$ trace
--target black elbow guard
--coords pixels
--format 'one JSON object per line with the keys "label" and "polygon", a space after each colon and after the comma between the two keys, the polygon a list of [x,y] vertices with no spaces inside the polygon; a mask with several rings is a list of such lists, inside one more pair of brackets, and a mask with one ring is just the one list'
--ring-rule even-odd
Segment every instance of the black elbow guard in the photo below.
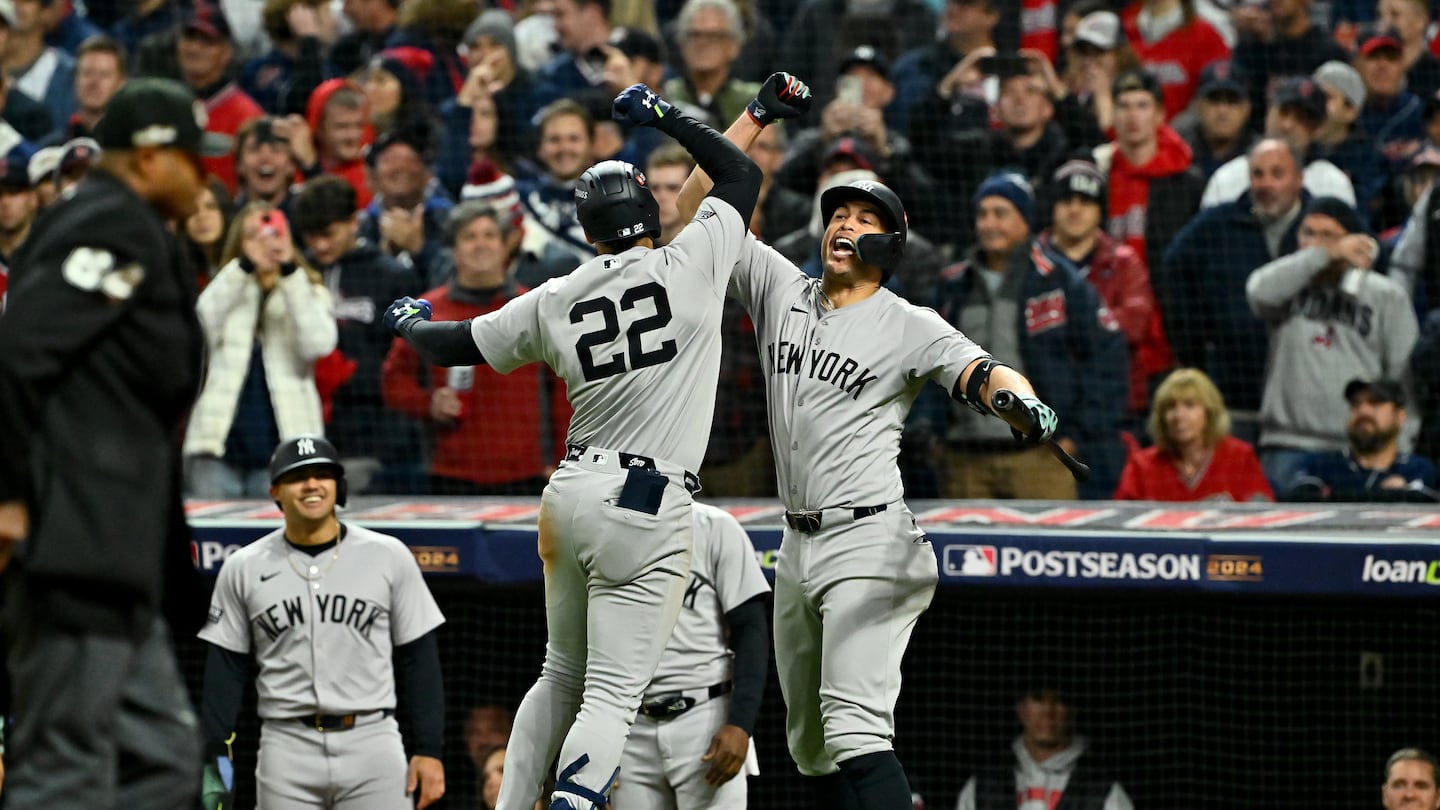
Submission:
{"label": "black elbow guard", "polygon": [[993,370],[998,367],[1011,367],[990,357],[983,358],[972,372],[965,387],[965,391],[960,391],[957,384],[956,399],[977,413],[986,416],[992,415],[993,411],[983,399],[982,389],[988,381]]}

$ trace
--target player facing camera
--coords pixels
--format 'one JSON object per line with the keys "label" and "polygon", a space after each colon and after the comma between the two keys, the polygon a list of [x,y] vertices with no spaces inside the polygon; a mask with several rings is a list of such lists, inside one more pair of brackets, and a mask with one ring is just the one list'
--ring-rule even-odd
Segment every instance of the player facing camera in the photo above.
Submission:
{"label": "player facing camera", "polygon": [[289,521],[293,514],[301,519],[322,520],[329,517],[334,507],[345,507],[348,497],[348,490],[344,468],[335,447],[323,437],[298,437],[281,442],[274,451],[269,466],[271,484],[270,495]]}
{"label": "player facing camera", "polygon": [[823,249],[827,272],[843,273],[853,269],[851,259],[857,259],[859,264],[880,269],[882,284],[897,269],[903,256],[909,227],[903,205],[897,195],[885,185],[871,181],[858,181],[828,189],[821,196],[821,215],[826,227]]}

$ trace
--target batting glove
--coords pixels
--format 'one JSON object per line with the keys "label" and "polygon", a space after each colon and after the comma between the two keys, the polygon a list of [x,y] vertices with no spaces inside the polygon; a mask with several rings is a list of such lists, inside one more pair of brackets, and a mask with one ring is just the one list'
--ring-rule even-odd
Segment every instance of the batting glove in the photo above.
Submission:
{"label": "batting glove", "polygon": [[1058,417],[1054,410],[1034,396],[1021,394],[1017,396],[1020,408],[1028,414],[1028,420],[1032,426],[1030,432],[1023,434],[1012,426],[1011,430],[1013,435],[1019,441],[1037,445],[1044,444],[1053,437],[1058,426]]}
{"label": "batting glove", "polygon": [[663,99],[644,84],[635,84],[620,93],[614,100],[612,114],[615,120],[630,123],[637,126],[653,126],[672,111],[673,105]]}
{"label": "batting glove", "polygon": [[384,324],[389,330],[398,335],[404,324],[416,318],[428,321],[432,319],[433,311],[431,303],[424,299],[416,299],[406,296],[393,302],[386,310],[384,316]]}
{"label": "batting glove", "polygon": [[757,124],[763,127],[777,120],[793,119],[806,113],[814,100],[809,87],[799,79],[786,72],[776,72],[767,78],[754,99],[747,107],[747,111]]}
{"label": "batting glove", "polygon": [[204,766],[202,780],[202,806],[207,810],[230,810],[233,805],[233,782],[234,774],[232,761],[226,753],[217,753],[207,757]]}

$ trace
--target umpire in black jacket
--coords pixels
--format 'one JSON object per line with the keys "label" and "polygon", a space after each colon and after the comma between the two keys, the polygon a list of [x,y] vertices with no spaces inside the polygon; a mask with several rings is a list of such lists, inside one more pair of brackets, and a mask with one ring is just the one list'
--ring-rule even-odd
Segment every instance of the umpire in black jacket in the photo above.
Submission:
{"label": "umpire in black jacket", "polygon": [[77,190],[42,215],[13,265],[7,309],[0,319],[0,423],[7,432],[0,467],[0,563],[7,563],[4,614],[16,717],[5,796],[12,807],[182,807],[193,803],[200,783],[196,719],[176,666],[161,605],[168,574],[187,569],[189,536],[181,503],[178,429],[200,386],[203,344],[195,310],[196,287],[165,224],[190,215],[202,184],[198,156],[227,150],[203,133],[203,114],[190,91],[170,80],[136,79],[120,89],[94,132],[105,153]]}

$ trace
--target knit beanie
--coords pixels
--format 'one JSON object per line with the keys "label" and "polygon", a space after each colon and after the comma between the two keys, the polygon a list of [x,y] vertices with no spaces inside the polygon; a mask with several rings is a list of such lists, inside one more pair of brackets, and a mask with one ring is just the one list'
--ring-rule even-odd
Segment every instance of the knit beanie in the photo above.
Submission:
{"label": "knit beanie", "polygon": [[974,208],[978,210],[980,202],[986,197],[998,196],[1010,201],[1033,230],[1034,226],[1034,192],[1028,180],[1021,174],[1011,171],[993,174],[982,183],[972,200]]}

